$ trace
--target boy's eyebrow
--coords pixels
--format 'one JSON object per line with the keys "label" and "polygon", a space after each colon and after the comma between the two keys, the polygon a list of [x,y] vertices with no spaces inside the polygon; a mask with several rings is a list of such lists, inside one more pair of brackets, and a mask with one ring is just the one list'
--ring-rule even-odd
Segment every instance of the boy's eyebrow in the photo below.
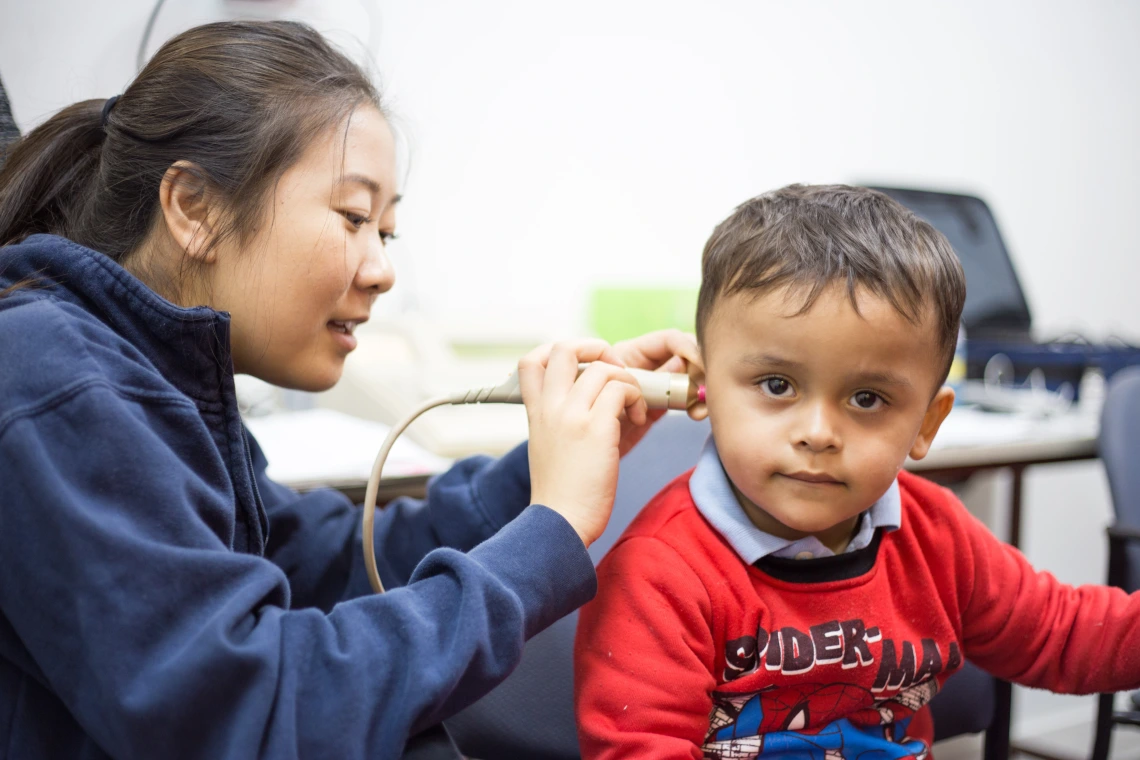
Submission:
{"label": "boy's eyebrow", "polygon": [[771,367],[793,369],[801,367],[802,363],[772,354],[748,354],[741,358],[741,363],[762,367]]}
{"label": "boy's eyebrow", "polygon": [[888,372],[875,371],[858,373],[851,377],[851,384],[856,385],[867,384],[883,386],[892,386],[909,389],[913,387],[911,383],[903,376]]}

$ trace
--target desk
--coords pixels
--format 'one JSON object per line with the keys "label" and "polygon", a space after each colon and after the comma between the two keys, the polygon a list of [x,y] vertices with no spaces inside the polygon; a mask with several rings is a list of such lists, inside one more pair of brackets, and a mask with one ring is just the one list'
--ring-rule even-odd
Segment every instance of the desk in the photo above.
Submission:
{"label": "desk", "polygon": [[[362,503],[374,459],[388,432],[387,426],[327,409],[311,409],[302,411],[281,412],[245,420],[247,427],[261,446],[269,463],[267,474],[275,481],[299,491],[328,486],[344,492],[356,503]],[[430,454],[404,437],[393,445],[378,492],[378,501],[382,503],[403,495],[424,497],[428,478],[450,466],[450,460]]]}
{"label": "desk", "polygon": [[[1020,547],[1023,473],[1028,466],[1073,461],[1097,459],[1097,435],[1100,422],[1095,414],[1072,413],[1038,420],[991,414],[956,408],[947,419],[928,456],[920,461],[907,460],[906,469],[936,480],[961,480],[981,471],[1009,468],[1012,475],[1010,511],[1006,540],[1016,547]],[[995,429],[986,431],[987,422],[992,422]]]}

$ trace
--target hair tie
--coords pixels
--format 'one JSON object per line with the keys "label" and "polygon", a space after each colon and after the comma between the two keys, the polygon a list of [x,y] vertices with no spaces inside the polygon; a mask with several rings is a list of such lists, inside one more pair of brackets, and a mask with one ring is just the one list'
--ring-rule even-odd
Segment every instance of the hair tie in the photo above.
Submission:
{"label": "hair tie", "polygon": [[102,109],[101,118],[101,126],[106,130],[109,115],[111,110],[120,98],[118,94],[107,99]]}

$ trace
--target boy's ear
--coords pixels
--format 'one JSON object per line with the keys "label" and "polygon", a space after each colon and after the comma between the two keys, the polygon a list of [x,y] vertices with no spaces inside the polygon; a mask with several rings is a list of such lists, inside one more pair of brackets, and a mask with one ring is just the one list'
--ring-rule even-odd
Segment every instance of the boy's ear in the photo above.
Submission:
{"label": "boy's ear", "polygon": [[919,460],[926,456],[935,437],[942,423],[953,407],[955,396],[953,389],[944,385],[935,395],[928,407],[925,414],[917,437],[909,453],[910,459]]}
{"label": "boy's ear", "polygon": [[209,244],[214,235],[215,210],[213,206],[214,194],[210,192],[201,170],[195,164],[185,161],[177,161],[168,168],[160,184],[159,199],[165,225],[175,244],[191,258],[201,263],[212,263],[214,256],[213,249]]}
{"label": "boy's ear", "polygon": [[[697,361],[689,361],[687,371],[691,383],[695,386],[703,388],[705,386],[706,378],[702,355]],[[702,399],[698,399],[691,405],[687,408],[687,412],[691,419],[699,421],[708,417],[708,410],[706,402]]]}

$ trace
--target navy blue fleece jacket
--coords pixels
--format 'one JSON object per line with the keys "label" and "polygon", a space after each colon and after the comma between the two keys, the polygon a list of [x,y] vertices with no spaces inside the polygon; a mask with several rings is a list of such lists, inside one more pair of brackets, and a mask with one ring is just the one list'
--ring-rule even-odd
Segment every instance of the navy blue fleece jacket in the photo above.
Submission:
{"label": "navy blue fleece jacket", "polygon": [[104,255],[55,236],[38,235],[0,250],[0,291],[24,279],[32,282],[0,298],[0,754],[3,758],[384,758],[400,756],[407,737],[478,699],[511,671],[527,638],[593,596],[594,570],[581,541],[565,520],[544,506],[530,506],[526,446],[499,460],[469,458],[432,482],[426,501],[398,500],[379,515],[376,539],[387,594],[371,596],[359,554],[359,511],[334,491],[295,493],[265,478],[266,460],[241,423],[234,396],[227,315],[205,308],[176,308]]}

